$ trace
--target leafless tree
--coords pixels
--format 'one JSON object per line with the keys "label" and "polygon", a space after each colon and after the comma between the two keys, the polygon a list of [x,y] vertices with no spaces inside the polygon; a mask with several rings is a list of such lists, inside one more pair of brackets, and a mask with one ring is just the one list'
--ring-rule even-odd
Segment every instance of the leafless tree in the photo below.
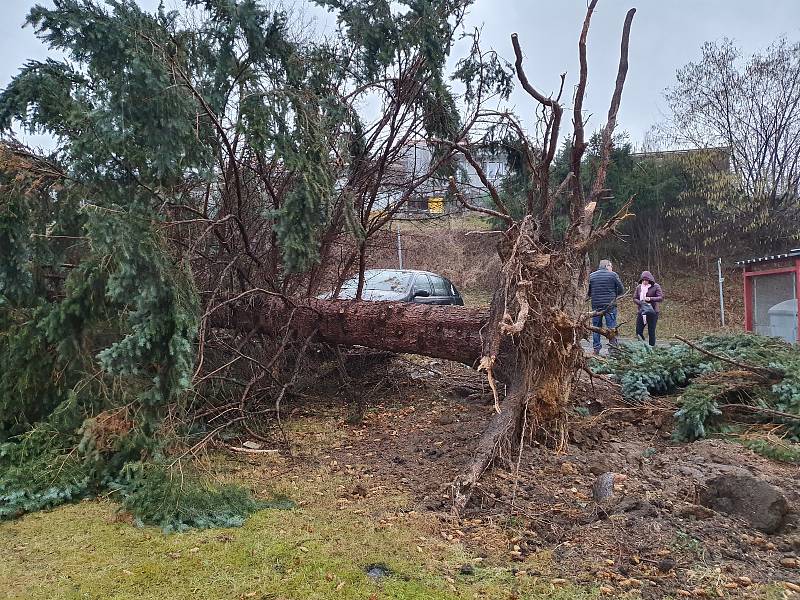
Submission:
{"label": "leafless tree", "polygon": [[700,216],[703,223],[696,235],[715,241],[733,228],[746,234],[749,245],[774,244],[785,247],[800,237],[796,224],[800,217],[800,44],[781,39],[762,52],[746,58],[730,39],[704,44],[700,61],[688,64],[677,72],[677,83],[665,93],[671,113],[670,120],[661,127],[667,141],[680,147],[697,148],[720,148],[729,155],[729,169],[721,171],[713,162],[719,158],[719,153],[686,155],[700,164],[692,164],[697,182],[693,194],[687,195],[687,210]]}
{"label": "leafless tree", "polygon": [[[574,379],[585,357],[580,342],[593,327],[588,323],[593,314],[585,308],[588,251],[628,215],[630,200],[606,222],[598,223],[595,218],[596,207],[609,196],[604,187],[622,93],[628,69],[629,36],[635,9],[629,10],[623,26],[619,65],[606,122],[601,134],[601,151],[596,176],[587,195],[581,184],[582,159],[587,148],[583,105],[588,77],[586,42],[597,0],[592,0],[588,7],[578,43],[579,77],[572,107],[573,132],[572,137],[571,170],[563,181],[551,186],[550,174],[561,131],[564,108],[561,104],[561,90],[556,97],[544,95],[526,78],[522,47],[517,34],[511,35],[517,79],[539,110],[538,137],[529,138],[509,114],[501,117],[510,121],[530,172],[525,215],[520,219],[513,218],[497,190],[486,178],[466,145],[453,144],[476,169],[489,190],[496,207],[490,212],[507,224],[498,248],[502,264],[501,284],[495,290],[484,333],[479,369],[486,371],[491,386],[496,390],[496,377],[506,383],[508,392],[480,441],[475,458],[453,488],[456,510],[464,507],[477,480],[497,455],[508,455],[514,447],[520,451],[528,434],[560,448],[566,444],[567,412]],[[556,232],[552,225],[553,215],[559,207],[569,220],[565,230]],[[459,195],[458,183],[451,179],[452,193]],[[603,329],[602,333],[612,337],[617,333]]]}

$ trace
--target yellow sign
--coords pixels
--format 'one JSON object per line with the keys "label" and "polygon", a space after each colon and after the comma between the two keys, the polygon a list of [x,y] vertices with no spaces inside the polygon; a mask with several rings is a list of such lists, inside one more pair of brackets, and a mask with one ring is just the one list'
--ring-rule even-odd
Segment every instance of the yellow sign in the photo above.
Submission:
{"label": "yellow sign", "polygon": [[439,214],[444,214],[444,198],[440,197],[432,197],[428,199],[428,207],[430,213]]}

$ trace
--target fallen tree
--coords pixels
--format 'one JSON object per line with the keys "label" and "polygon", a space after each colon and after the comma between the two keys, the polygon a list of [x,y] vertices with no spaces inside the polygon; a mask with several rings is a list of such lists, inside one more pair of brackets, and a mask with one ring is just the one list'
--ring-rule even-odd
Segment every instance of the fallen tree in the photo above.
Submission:
{"label": "fallen tree", "polygon": [[[315,340],[460,360],[486,373],[496,397],[497,412],[453,493],[457,510],[466,506],[473,485],[495,457],[522,448],[528,435],[560,448],[565,442],[570,391],[584,357],[580,342],[592,329],[585,306],[588,250],[627,216],[627,205],[607,222],[600,222],[595,209],[608,195],[604,183],[625,78],[632,10],[625,20],[618,68],[595,181],[586,191],[580,171],[585,150],[583,101],[587,84],[586,39],[597,0],[590,2],[579,40],[580,75],[574,98],[572,169],[563,181],[551,183],[551,167],[561,132],[561,96],[544,96],[527,81],[518,36],[511,36],[516,60],[513,71],[477,43],[456,70],[467,86],[463,117],[442,72],[468,1],[408,2],[402,12],[385,0],[327,1],[338,12],[343,35],[329,44],[294,38],[284,15],[253,2],[187,2],[188,19],[179,12],[147,14],[134,3],[67,2],[52,9],[36,6],[29,17],[38,34],[66,56],[65,61],[29,62],[0,97],[0,128],[8,133],[17,125],[58,138],[57,151],[45,157],[10,140],[0,155],[0,365],[6,376],[0,384],[0,467],[0,500],[8,516],[96,492],[112,483],[144,507],[148,489],[160,497],[174,497],[163,474],[228,426],[239,425],[256,440],[265,436],[259,425],[269,410],[280,420],[280,404],[305,369],[307,351]],[[311,298],[357,271],[360,290],[372,237],[428,181],[448,183],[452,198],[505,224],[497,247],[503,269],[488,312],[466,309],[317,301]],[[476,158],[476,146],[499,146],[516,156],[526,207],[522,216],[513,216]],[[514,76],[534,101],[539,119],[532,137],[511,113],[484,109],[490,99],[507,99]],[[459,153],[475,169],[494,206],[474,206],[457,180],[453,157]],[[420,137],[434,148],[429,166],[408,172],[395,168]],[[357,107],[371,98],[382,108],[373,122],[365,123]],[[189,511],[191,524],[228,522]],[[149,513],[141,517],[167,524],[171,516]],[[507,388],[502,403],[494,381],[500,378]],[[232,505],[253,509],[252,503],[230,496]],[[220,425],[211,424],[210,414],[231,416]]]}
{"label": "fallen tree", "polygon": [[[204,494],[182,478],[192,470],[184,463],[226,427],[238,427],[256,440],[267,437],[266,412],[280,417],[280,405],[297,379],[307,374],[311,336],[290,334],[291,312],[276,313],[287,321],[265,336],[256,328],[215,328],[211,322],[233,304],[230,298],[279,297],[302,301],[362,270],[376,233],[427,181],[451,172],[452,151],[439,152],[427,167],[407,172],[395,168],[414,140],[430,136],[464,138],[472,123],[460,120],[443,74],[451,43],[470,0],[399,3],[377,0],[326,3],[336,12],[344,34],[324,41],[300,30],[287,10],[251,0],[225,2],[186,0],[178,10],[146,12],[135,1],[66,0],[54,6],[33,6],[27,21],[60,59],[28,61],[0,95],[0,388],[0,519],[113,489],[140,518],[167,527],[204,526],[237,522],[257,505],[245,495],[225,492],[191,510],[177,509],[176,497],[199,500]],[[50,135],[56,147],[48,154],[25,147],[13,138],[19,129]],[[380,108],[371,121],[358,109],[366,103]]]}
{"label": "fallen tree", "polygon": [[794,346],[781,340],[748,334],[707,336],[693,343],[685,340],[657,352],[642,343],[626,346],[607,360],[594,362],[591,367],[594,372],[608,375],[620,384],[623,397],[631,403],[642,404],[651,401],[651,396],[678,394],[674,437],[682,441],[691,441],[705,437],[731,419],[733,414],[751,421],[774,424],[773,431],[781,433],[791,441],[800,440],[800,351]]}
{"label": "fallen tree", "polygon": [[488,312],[484,309],[382,302],[304,299],[292,300],[284,297],[260,294],[258,298],[242,302],[232,300],[230,304],[219,304],[210,315],[212,327],[252,332],[276,338],[289,328],[294,337],[334,345],[355,345],[401,353],[410,353],[456,361],[475,367],[480,359],[482,343],[481,336],[488,319]]}
{"label": "fallen tree", "polygon": [[[484,110],[482,102],[476,101],[467,122],[492,124],[476,145],[461,140],[434,139],[432,144],[463,155],[485,186],[495,206],[488,208],[471,204],[452,175],[449,182],[451,194],[468,209],[491,216],[504,224],[498,249],[502,264],[500,281],[488,312],[358,303],[325,303],[272,298],[255,307],[249,317],[242,313],[214,323],[276,333],[282,327],[338,344],[354,344],[457,360],[484,370],[495,393],[497,412],[479,442],[474,459],[453,487],[455,510],[464,509],[474,485],[496,456],[509,456],[513,449],[521,450],[527,433],[559,449],[566,444],[568,406],[574,380],[585,360],[581,342],[594,327],[589,322],[595,314],[585,309],[589,250],[629,215],[630,199],[609,220],[599,222],[597,206],[609,197],[605,184],[621,97],[628,69],[629,36],[635,9],[628,11],[622,31],[619,66],[606,123],[601,132],[601,150],[596,175],[588,190],[583,188],[582,160],[588,145],[585,139],[583,104],[588,75],[586,41],[597,0],[588,5],[578,44],[580,71],[572,109],[573,130],[571,170],[562,182],[551,183],[551,167],[558,145],[564,109],[560,103],[564,77],[557,97],[546,96],[534,88],[525,75],[522,50],[517,34],[512,35],[516,77],[537,106],[539,137],[531,138],[512,114]],[[493,144],[518,155],[516,163],[525,184],[525,209],[522,217],[514,217],[475,156],[476,148]],[[468,74],[468,101],[490,93],[506,75],[494,54],[480,52],[477,35],[471,56],[461,64],[460,72]],[[501,405],[494,379],[503,379],[507,391]],[[555,227],[556,217],[566,221],[565,227]],[[602,329],[601,334],[613,337],[617,332]]]}

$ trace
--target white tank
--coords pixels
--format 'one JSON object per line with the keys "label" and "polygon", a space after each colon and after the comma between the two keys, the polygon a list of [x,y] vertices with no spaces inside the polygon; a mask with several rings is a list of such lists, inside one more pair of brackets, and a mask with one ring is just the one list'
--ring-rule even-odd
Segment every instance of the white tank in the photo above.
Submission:
{"label": "white tank", "polygon": [[770,333],[771,337],[779,337],[791,343],[798,343],[798,299],[791,299],[779,303],[769,308],[768,314]]}

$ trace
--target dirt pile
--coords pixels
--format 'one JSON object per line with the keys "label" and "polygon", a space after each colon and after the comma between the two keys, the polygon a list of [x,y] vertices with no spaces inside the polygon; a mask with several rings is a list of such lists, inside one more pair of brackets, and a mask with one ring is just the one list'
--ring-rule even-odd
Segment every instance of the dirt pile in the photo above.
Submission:
{"label": "dirt pile", "polygon": [[[439,361],[400,361],[392,367],[392,389],[371,389],[374,395],[365,400],[373,405],[359,425],[346,425],[348,443],[325,450],[333,469],[352,475],[361,495],[379,494],[389,488],[403,491],[413,498],[413,509],[439,514],[443,537],[456,536],[488,561],[511,558],[526,573],[586,582],[599,582],[608,590],[640,589],[644,597],[661,597],[667,593],[698,596],[746,590],[753,582],[800,582],[800,528],[796,507],[800,506],[800,474],[797,466],[768,460],[738,445],[713,439],[682,445],[671,442],[671,403],[633,408],[623,404],[613,388],[601,380],[581,381],[576,397],[579,414],[573,418],[570,448],[561,456],[535,444],[523,446],[522,453],[504,457],[508,464],[486,474],[466,511],[454,522],[449,486],[469,459],[493,406],[490,395],[479,393],[481,381],[464,368]],[[592,498],[592,486],[603,473],[618,473],[612,498],[599,504]],[[554,569],[544,574],[529,566],[541,552],[553,556]],[[451,386],[451,377],[461,378],[461,386]]]}

